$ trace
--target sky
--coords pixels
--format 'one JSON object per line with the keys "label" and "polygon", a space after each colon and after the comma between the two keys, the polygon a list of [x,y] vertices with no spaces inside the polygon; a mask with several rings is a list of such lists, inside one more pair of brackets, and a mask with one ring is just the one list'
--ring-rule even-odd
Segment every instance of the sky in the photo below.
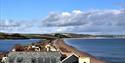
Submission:
{"label": "sky", "polygon": [[96,34],[125,34],[125,13],[124,9],[125,5],[125,0],[0,0],[0,32],[15,33],[47,33],[66,32],[79,33]]}

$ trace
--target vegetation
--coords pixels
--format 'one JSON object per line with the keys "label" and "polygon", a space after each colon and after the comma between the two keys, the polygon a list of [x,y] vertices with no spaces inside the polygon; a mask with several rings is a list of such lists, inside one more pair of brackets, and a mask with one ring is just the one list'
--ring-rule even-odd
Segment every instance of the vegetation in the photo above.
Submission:
{"label": "vegetation", "polygon": [[28,39],[28,38],[20,34],[15,33],[17,34],[10,34],[0,33],[0,39]]}
{"label": "vegetation", "polygon": [[23,51],[24,49],[24,47],[23,46],[19,44],[15,44],[14,48],[15,48],[16,51]]}
{"label": "vegetation", "polygon": [[54,36],[58,38],[71,38],[67,36],[59,33],[55,33],[55,35]]}
{"label": "vegetation", "polygon": [[0,39],[42,39],[40,38],[44,39],[51,40],[59,38],[92,38],[99,37],[112,38],[125,38],[125,35],[96,35],[82,34],[68,33],[60,33],[46,34],[20,34],[16,33],[12,34],[4,33],[0,33]]}
{"label": "vegetation", "polygon": [[13,34],[1,33],[0,34],[0,39],[42,39],[40,38],[45,39],[53,39],[57,37],[51,36],[53,35],[41,34],[16,34],[18,33]]}

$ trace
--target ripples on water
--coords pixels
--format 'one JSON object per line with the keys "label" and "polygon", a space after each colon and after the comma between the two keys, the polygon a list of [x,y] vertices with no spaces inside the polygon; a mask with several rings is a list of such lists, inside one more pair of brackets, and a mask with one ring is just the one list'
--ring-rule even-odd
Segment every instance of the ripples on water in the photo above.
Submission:
{"label": "ripples on water", "polygon": [[70,45],[73,46],[82,51],[84,51],[92,55],[97,57],[98,58],[109,62],[110,63],[125,63],[125,39],[65,39],[65,42]]}

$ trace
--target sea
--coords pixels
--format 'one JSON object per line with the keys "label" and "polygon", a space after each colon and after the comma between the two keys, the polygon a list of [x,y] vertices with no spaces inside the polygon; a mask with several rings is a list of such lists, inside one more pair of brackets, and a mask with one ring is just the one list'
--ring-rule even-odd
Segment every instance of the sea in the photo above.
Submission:
{"label": "sea", "polygon": [[[90,54],[98,58],[99,59],[106,61],[109,63],[125,63],[125,39],[122,39],[118,38],[116,39],[64,39],[65,43],[67,43],[69,45],[74,47],[79,50]],[[24,39],[26,40],[22,39],[18,39],[20,40],[0,40],[0,51],[10,51],[12,49],[15,44],[19,44],[24,45],[30,44],[34,42],[38,42],[42,40],[38,39]]]}
{"label": "sea", "polygon": [[26,45],[30,44],[36,42],[34,43],[39,42],[43,40],[37,39],[22,39],[14,40],[16,39],[12,40],[0,40],[0,52],[4,52],[11,51],[15,44]]}
{"label": "sea", "polygon": [[81,51],[87,52],[88,53],[98,58],[99,59],[106,61],[109,63],[125,63],[125,39],[122,39],[118,38],[116,39],[65,39],[65,41],[68,45],[72,46]]}

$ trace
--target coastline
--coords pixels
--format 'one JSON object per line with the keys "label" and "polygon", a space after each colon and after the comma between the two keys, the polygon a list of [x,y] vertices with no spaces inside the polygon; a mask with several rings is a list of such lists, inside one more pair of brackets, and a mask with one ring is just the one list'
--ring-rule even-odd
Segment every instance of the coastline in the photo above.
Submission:
{"label": "coastline", "polygon": [[[64,39],[55,39],[47,43],[46,44],[46,45],[50,43],[54,46],[55,46],[55,47],[59,53],[60,52],[62,55],[66,55],[66,57],[67,57],[73,54],[77,55],[79,57],[89,57],[90,58],[90,62],[93,63],[107,63],[104,61],[100,60],[93,56],[85,52],[81,51],[80,51],[77,49],[69,45],[64,42]],[[35,43],[39,45],[41,44],[37,43]],[[46,42],[41,42],[44,43]],[[45,45],[40,45],[43,46]],[[26,52],[26,51],[25,50],[25,52]],[[29,52],[30,52],[30,51],[29,50]],[[32,51],[31,50],[31,52],[32,52]]]}
{"label": "coastline", "polygon": [[[61,51],[62,54],[65,54],[67,56],[71,55],[73,53],[76,54],[77,56],[79,56],[79,57],[90,57],[91,60],[90,61],[91,63],[106,63],[105,61],[97,59],[97,58],[85,52],[77,50],[77,49],[71,46],[66,44],[63,39],[57,39],[53,41],[54,46],[56,46],[56,48],[59,48],[59,51]],[[66,51],[61,50],[61,48],[66,49]],[[67,52],[66,52],[67,51]]]}
{"label": "coastline", "polygon": [[94,38],[90,37],[92,38],[63,38],[66,39],[125,39],[125,38],[112,38],[100,37],[92,37]]}

